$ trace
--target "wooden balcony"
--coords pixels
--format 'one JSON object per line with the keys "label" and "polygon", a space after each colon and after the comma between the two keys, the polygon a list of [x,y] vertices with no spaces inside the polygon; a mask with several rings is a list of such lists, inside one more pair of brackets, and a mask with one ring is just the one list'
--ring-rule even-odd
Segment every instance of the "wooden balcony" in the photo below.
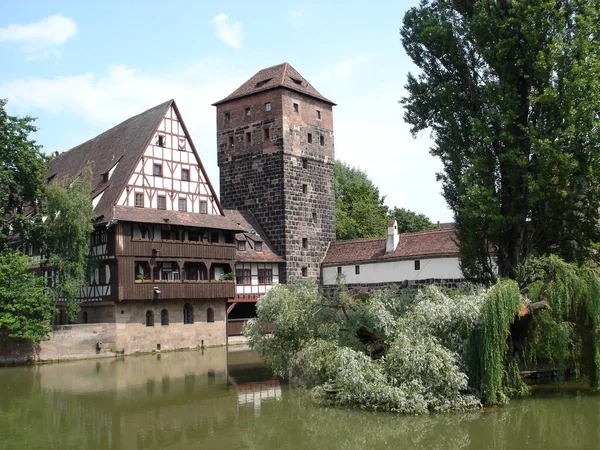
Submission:
{"label": "wooden balcony", "polygon": [[[189,280],[181,281],[157,281],[145,280],[143,281],[130,281],[119,285],[119,299],[124,300],[143,300],[166,299],[211,299],[217,298],[225,299],[235,297],[235,286],[233,281],[193,281]],[[159,294],[154,288],[158,288]]]}
{"label": "wooden balcony", "polygon": [[170,258],[185,258],[215,260],[234,260],[236,252],[234,244],[221,244],[193,241],[155,240],[136,238],[123,238],[122,247],[117,249],[117,256],[129,256],[149,258],[151,257]]}

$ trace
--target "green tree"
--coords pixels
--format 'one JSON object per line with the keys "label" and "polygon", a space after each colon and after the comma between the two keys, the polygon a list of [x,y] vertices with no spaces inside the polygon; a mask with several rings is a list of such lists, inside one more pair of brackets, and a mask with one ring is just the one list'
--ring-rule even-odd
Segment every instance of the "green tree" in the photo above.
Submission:
{"label": "green tree", "polygon": [[389,218],[397,220],[398,230],[399,233],[417,232],[437,229],[440,227],[433,224],[424,214],[416,213],[407,209],[394,207],[389,213]]}
{"label": "green tree", "polygon": [[357,168],[352,167],[340,161],[336,161],[334,169],[336,225],[336,239],[351,239],[367,237],[377,237],[385,234],[387,221],[387,207],[384,203],[385,197],[380,197],[379,190],[374,185],[365,172]]}
{"label": "green tree", "polygon": [[35,275],[30,271],[31,267],[27,257],[21,253],[5,247],[0,253],[0,329],[8,330],[11,337],[31,339],[36,346],[45,339],[50,330],[49,324],[54,312],[52,296],[45,287],[43,278]]}
{"label": "green tree", "polygon": [[30,139],[29,135],[37,130],[33,123],[34,119],[30,117],[18,117],[8,115],[5,108],[7,100],[0,99],[0,187],[0,240],[8,235],[9,220],[16,231],[23,220],[24,208],[38,206],[38,202],[43,195],[44,179],[47,169],[46,163],[47,159],[40,151],[41,147],[34,141]]}
{"label": "green tree", "polygon": [[494,278],[491,254],[496,255],[499,276],[514,278],[516,267],[531,255],[555,252],[568,261],[581,261],[590,256],[594,243],[598,241],[598,212],[600,205],[600,165],[598,161],[600,122],[600,12],[596,0],[573,0],[528,2],[518,1],[432,0],[423,2],[406,13],[401,31],[403,47],[421,72],[417,77],[409,74],[406,88],[409,95],[401,100],[406,109],[405,116],[413,134],[429,128],[435,142],[430,152],[441,159],[445,170],[439,176],[447,203],[454,212],[463,272],[469,277],[486,281]]}

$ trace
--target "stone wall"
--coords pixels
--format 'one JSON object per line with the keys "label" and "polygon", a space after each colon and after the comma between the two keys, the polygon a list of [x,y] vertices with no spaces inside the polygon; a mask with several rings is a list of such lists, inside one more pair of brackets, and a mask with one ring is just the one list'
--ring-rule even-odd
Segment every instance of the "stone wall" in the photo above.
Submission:
{"label": "stone wall", "polygon": [[[346,287],[349,293],[353,295],[367,294],[379,289],[388,287],[409,288],[420,288],[427,285],[433,284],[445,288],[453,288],[458,286],[465,279],[424,279],[422,280],[407,280],[399,282],[362,283],[347,284]],[[334,295],[338,285],[323,285],[320,286],[322,294],[326,297],[330,298]]]}

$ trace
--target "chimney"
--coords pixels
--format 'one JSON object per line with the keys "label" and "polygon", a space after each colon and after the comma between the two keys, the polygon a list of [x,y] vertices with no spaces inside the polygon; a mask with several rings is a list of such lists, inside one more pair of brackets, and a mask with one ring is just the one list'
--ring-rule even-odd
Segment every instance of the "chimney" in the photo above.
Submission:
{"label": "chimney", "polygon": [[388,230],[386,246],[386,253],[395,251],[398,245],[399,241],[399,236],[398,231],[397,224],[396,220],[390,220],[388,224]]}

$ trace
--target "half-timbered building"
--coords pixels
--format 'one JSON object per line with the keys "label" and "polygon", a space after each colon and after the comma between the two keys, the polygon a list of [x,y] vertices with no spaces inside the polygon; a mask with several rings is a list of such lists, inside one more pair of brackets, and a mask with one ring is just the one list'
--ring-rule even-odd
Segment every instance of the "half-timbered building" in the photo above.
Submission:
{"label": "half-timbered building", "polygon": [[222,344],[226,343],[226,321],[228,300],[236,297],[233,273],[236,250],[235,235],[244,230],[225,215],[188,132],[175,102],[170,100],[124,122],[94,138],[54,158],[48,176],[49,181],[76,176],[89,166],[93,175],[92,201],[97,217],[90,244],[90,254],[97,266],[90,275],[90,285],[80,293],[79,323],[116,323],[115,350],[128,353]]}

